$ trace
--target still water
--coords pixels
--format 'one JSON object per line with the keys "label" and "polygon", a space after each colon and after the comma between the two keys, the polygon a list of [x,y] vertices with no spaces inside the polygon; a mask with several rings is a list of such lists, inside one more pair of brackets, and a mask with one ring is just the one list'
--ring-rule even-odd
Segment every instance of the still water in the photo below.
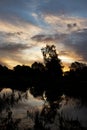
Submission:
{"label": "still water", "polygon": [[[15,89],[14,94],[16,100],[19,94],[21,95],[21,98],[18,103],[14,103],[16,104],[12,106],[14,107],[11,107],[12,113],[13,111],[13,116],[15,119],[19,119],[19,118],[23,120],[21,122],[20,125],[22,129],[25,125],[26,129],[28,127],[32,127],[34,124],[34,115],[36,111],[41,111],[43,107],[45,102],[42,98],[43,97],[38,97],[36,98],[31,94],[29,90],[25,91],[27,92],[16,91]],[[82,124],[82,125],[87,127],[87,109],[86,105],[82,106],[81,105],[79,100],[77,99],[72,98],[68,97],[67,96],[63,94],[61,97],[61,99],[59,103],[59,107],[58,111],[63,113],[65,117],[76,119],[78,118],[78,119]],[[12,90],[9,88],[4,88],[0,93],[0,97],[3,97],[3,95],[8,97],[12,94]],[[2,112],[2,116],[5,116],[6,112],[5,108]],[[27,110],[29,111],[31,115],[29,116],[31,117],[27,118]]]}

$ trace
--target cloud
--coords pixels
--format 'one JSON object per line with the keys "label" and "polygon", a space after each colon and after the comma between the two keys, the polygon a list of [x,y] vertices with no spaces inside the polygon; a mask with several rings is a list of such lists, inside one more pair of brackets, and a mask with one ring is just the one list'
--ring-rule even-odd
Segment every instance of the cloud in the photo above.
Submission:
{"label": "cloud", "polygon": [[[38,27],[28,24],[30,25],[25,25],[21,28],[17,26],[14,26],[10,24],[5,22],[6,23],[5,26],[3,21],[1,24],[2,29],[0,28],[1,29],[0,32],[0,63],[2,63],[2,64],[10,67],[11,69],[12,67],[13,66],[19,64],[27,64],[29,65],[36,60],[34,59],[38,59],[33,57],[35,56],[34,55],[36,55],[36,57],[38,57],[38,55],[34,54],[37,52],[33,51],[31,54],[31,50],[33,50],[37,45],[33,42],[30,40],[30,36],[32,36],[32,34],[36,34],[38,30],[38,33],[40,29]],[[31,58],[32,56],[32,60]]]}
{"label": "cloud", "polygon": [[4,43],[0,44],[0,51],[1,51],[14,52],[12,53],[17,52],[21,50],[24,50],[28,48],[31,48],[33,46],[27,46],[29,45],[18,43],[20,44],[16,43],[18,44],[14,43]]}
{"label": "cloud", "polygon": [[46,42],[47,44],[52,42],[48,42],[50,41],[54,42],[58,49],[59,49],[58,52],[59,50],[59,55],[64,56],[69,56],[73,57],[74,60],[78,60],[85,61],[87,62],[87,29],[85,28],[80,30],[79,30],[71,32],[72,33],[68,33],[64,34],[64,33],[59,34],[47,35],[48,34],[44,35],[46,34],[41,35],[37,35],[33,37],[32,38],[32,39],[37,41],[40,42]]}
{"label": "cloud", "polygon": [[74,32],[68,36],[66,40],[62,42],[66,45],[66,49],[68,47],[69,48],[77,54],[80,56],[78,57],[82,57],[84,61],[86,61],[87,63],[87,29],[83,29],[83,30],[76,32]]}
{"label": "cloud", "polygon": [[9,32],[4,34],[6,34],[6,35],[10,36],[19,35],[20,35],[24,32]]}
{"label": "cloud", "polygon": [[1,59],[0,61],[0,65],[5,66],[7,66],[6,62],[5,64]]}
{"label": "cloud", "polygon": [[[45,16],[44,14],[44,20],[49,24],[50,28],[51,29],[48,29],[45,33],[45,31],[39,34],[32,36],[31,39],[40,43],[41,45],[41,43],[48,44],[54,44],[56,45],[60,55],[61,50],[62,51],[64,52],[68,55],[62,54],[61,53],[62,57],[62,59],[64,55],[68,57],[71,57],[72,60],[70,61],[76,61],[74,60],[87,62],[87,44],[86,46],[87,42],[87,19],[85,18],[74,17],[64,16],[60,16],[49,14],[51,15],[46,14]],[[72,58],[73,56],[73,60]],[[68,59],[67,61],[69,61]]]}
{"label": "cloud", "polygon": [[41,60],[40,51],[41,47],[45,46],[45,44],[54,44],[56,45],[60,55],[64,60],[64,55],[67,60],[71,58],[81,60],[86,60],[87,62],[86,53],[87,47],[86,43],[87,41],[86,37],[87,33],[86,27],[87,29],[87,9],[86,4],[87,6],[87,0],[57,0],[43,0],[45,1],[37,0],[4,0],[0,0],[0,58],[2,63],[5,64],[5,63],[9,65],[12,64],[12,65],[20,63],[20,64],[25,63],[31,63],[31,61],[37,60]]}
{"label": "cloud", "polygon": [[48,28],[49,24],[49,21],[45,21],[44,17],[49,16],[49,17],[54,16],[52,21],[52,19],[51,18],[51,22],[54,21],[54,17],[61,16],[66,16],[64,17],[71,16],[76,17],[76,15],[77,13],[80,18],[80,15],[85,15],[87,14],[82,12],[86,12],[86,5],[87,1],[85,0],[82,1],[82,0],[77,1],[73,0],[74,1],[70,0],[61,1],[59,0],[51,0],[45,1],[47,0],[42,1],[38,0],[28,0],[30,1],[24,0],[15,0],[15,3],[14,0],[2,0],[4,1],[0,1],[0,19],[9,23],[16,25],[21,26],[25,23],[31,24],[42,28]]}
{"label": "cloud", "polygon": [[18,43],[14,43],[10,42],[11,43],[4,43],[0,44],[0,63],[3,65],[10,66],[8,67],[12,68],[12,66],[19,64],[24,64],[28,62],[29,60],[29,58],[25,59],[24,58],[26,54],[23,54],[23,51],[28,50],[29,50],[34,46],[25,44]]}
{"label": "cloud", "polygon": [[77,16],[75,15],[80,16],[86,16],[87,18],[87,14],[85,13],[87,10],[86,6],[87,2],[86,0],[72,0],[74,1],[70,0],[60,0],[62,1],[58,0],[56,0],[52,1],[54,0],[49,0],[47,4],[44,6],[43,5],[41,9],[43,13],[44,12],[45,14],[49,13],[47,14],[59,15],[57,14],[63,15],[67,15],[68,13],[69,16],[73,15]]}
{"label": "cloud", "polygon": [[48,14],[44,15],[44,18],[45,22],[49,24],[49,32],[52,33],[56,32],[60,33],[58,32],[63,33],[69,33],[73,31],[78,31],[76,30],[82,29],[86,27],[87,27],[87,19],[78,17],[66,16],[64,16],[60,15],[62,16],[55,15],[51,15],[53,14],[47,15]]}
{"label": "cloud", "polygon": [[[32,0],[26,1],[28,0],[22,1],[24,0],[19,0],[14,2],[14,0],[2,0],[4,1],[0,1],[0,20],[4,21],[5,22],[9,23],[13,25],[21,27],[26,25],[27,24],[31,24],[31,25],[39,27],[45,30],[52,28],[54,30],[58,30],[62,27],[65,28],[65,24],[64,26],[63,23],[64,20],[67,24],[66,26],[69,25],[71,25],[71,23],[66,22],[71,20],[66,16],[72,17],[70,16],[74,17],[74,15],[69,15],[71,9],[73,13],[76,7],[77,11],[77,12],[85,10],[86,9],[85,6],[84,2],[81,0],[78,2],[70,0],[71,1],[67,0],[63,1],[57,0],[51,1],[53,0],[47,0],[42,1],[38,0]],[[79,26],[79,25],[75,20],[73,24],[75,25],[75,24]],[[84,5],[84,9],[82,10],[81,9],[82,5]],[[75,18],[76,16],[76,11],[75,13]],[[60,16],[65,16],[64,18]],[[83,1],[87,2],[85,0]],[[80,12],[79,14],[81,14]],[[69,6],[70,5],[72,6]],[[68,13],[65,13],[66,12]],[[74,27],[75,29],[75,26]],[[63,29],[62,30],[63,32]]]}
{"label": "cloud", "polygon": [[55,35],[51,35],[47,34],[49,35],[42,34],[38,34],[40,35],[36,35],[30,38],[33,40],[39,42],[47,42],[45,41],[49,42],[47,41],[53,41],[57,38],[56,37]]}
{"label": "cloud", "polygon": [[32,48],[32,46],[34,45],[25,43],[25,40],[28,36],[24,33],[20,31],[18,32],[19,31],[15,32],[10,32],[0,31],[0,50],[2,53],[2,55],[4,51],[5,52],[11,53],[11,52],[15,53],[16,51],[16,53],[23,50],[27,49]]}
{"label": "cloud", "polygon": [[[14,25],[19,26],[23,26],[24,22],[26,24],[31,24],[35,26],[41,27],[41,26],[43,27],[42,23],[45,24],[41,17],[39,7],[45,2],[40,2],[39,0],[35,1],[36,0],[28,0],[30,1],[24,0],[26,1],[22,0],[15,0],[15,3],[14,0],[2,0],[4,1],[0,1],[0,20],[4,20],[2,21],[7,22]],[[32,14],[36,14],[37,16],[37,17],[34,15]],[[38,16],[39,20],[37,18]]]}

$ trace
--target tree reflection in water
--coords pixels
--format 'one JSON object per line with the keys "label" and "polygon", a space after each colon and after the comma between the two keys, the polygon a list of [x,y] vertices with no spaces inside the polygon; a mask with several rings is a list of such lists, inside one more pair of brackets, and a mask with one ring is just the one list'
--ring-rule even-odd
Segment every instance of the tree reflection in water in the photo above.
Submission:
{"label": "tree reflection in water", "polygon": [[[28,90],[24,93],[25,92],[15,91],[15,90],[13,91],[9,89],[5,89],[0,92],[0,114],[1,112],[0,121],[0,126],[1,130],[5,129],[6,127],[6,130],[11,129],[15,130],[18,129],[20,130],[20,128],[24,130],[23,126],[24,127],[29,130],[31,127],[35,130],[53,130],[51,129],[60,130],[82,130],[86,129],[82,126],[82,124],[79,120],[81,119],[80,114],[82,112],[79,106],[78,108],[79,100],[72,98],[67,97],[66,95],[62,95],[58,102],[53,102],[55,103],[49,104],[49,103],[44,92],[43,97],[39,98],[35,98]],[[28,117],[30,118],[27,118],[27,110],[28,112]],[[87,112],[87,111],[83,111],[86,112]],[[77,118],[78,116],[78,120]],[[8,91],[5,91],[6,90]]]}

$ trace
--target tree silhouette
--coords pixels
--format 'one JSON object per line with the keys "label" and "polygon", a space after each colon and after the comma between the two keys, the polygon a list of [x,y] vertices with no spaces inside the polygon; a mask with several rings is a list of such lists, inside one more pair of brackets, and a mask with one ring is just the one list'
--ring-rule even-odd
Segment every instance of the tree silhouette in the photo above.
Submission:
{"label": "tree silhouette", "polygon": [[52,71],[54,74],[55,76],[57,73],[57,76],[61,77],[63,73],[62,68],[63,68],[61,60],[58,58],[58,55],[56,51],[56,47],[53,45],[49,46],[51,45],[45,45],[47,46],[41,49],[43,55],[44,63],[47,69]]}
{"label": "tree silhouette", "polygon": [[65,95],[73,96],[78,98],[82,98],[83,100],[87,98],[86,93],[87,79],[87,65],[83,63],[77,62],[73,62],[72,64],[71,62],[70,68],[70,72],[69,70],[66,74],[65,72],[64,80],[64,84],[66,87],[64,90],[64,92],[67,94]]}
{"label": "tree silhouette", "polygon": [[51,61],[51,59],[55,57],[56,59],[57,57],[57,55],[56,50],[54,45],[48,46],[50,45],[45,45],[47,46],[41,49],[41,50],[43,54],[45,64],[50,61]]}
{"label": "tree silhouette", "polygon": [[23,65],[18,65],[14,67],[13,70],[14,80],[14,84],[16,87],[21,86],[21,90],[22,89],[26,90],[27,88],[32,86],[32,81],[33,83],[32,78],[32,70],[29,66]]}
{"label": "tree silhouette", "polygon": [[51,100],[55,100],[57,98],[58,94],[58,86],[60,86],[60,81],[62,77],[63,72],[62,69],[63,67],[61,61],[58,57],[58,55],[56,51],[56,47],[53,45],[49,46],[51,45],[45,45],[47,46],[41,49],[43,56],[44,62],[46,69],[46,86],[47,86],[46,90],[48,98],[51,98]]}
{"label": "tree silhouette", "polygon": [[85,67],[87,67],[85,63],[81,63],[76,61],[72,63],[71,64],[69,68],[70,68],[70,71],[75,71],[80,70],[80,71]]}
{"label": "tree silhouette", "polygon": [[44,71],[45,68],[43,64],[39,62],[34,62],[31,66],[32,69],[36,70],[36,69],[40,71]]}
{"label": "tree silhouette", "polygon": [[[41,49],[41,50],[43,57],[43,63],[42,63],[35,61],[31,66],[21,65],[14,66],[12,70],[7,68],[8,67],[0,65],[0,89],[4,88],[5,87],[9,87],[13,89],[16,89],[26,91],[29,87],[32,93],[33,91],[34,96],[38,96],[43,94],[44,90],[46,93],[47,99],[51,101],[57,100],[58,96],[62,95],[63,93],[69,96],[81,97],[82,98],[87,98],[86,94],[87,78],[87,65],[76,61],[72,63],[71,62],[70,69],[68,72],[63,72],[63,68],[62,63],[58,56],[56,49],[57,48],[53,45],[46,45],[46,46]],[[82,92],[83,90],[83,94]],[[33,88],[35,89],[32,89]]]}
{"label": "tree silhouette", "polygon": [[[44,80],[43,82],[44,78],[45,67],[42,63],[38,62],[34,62],[31,66],[32,70],[32,77],[33,81],[34,93],[33,92],[34,96],[41,95],[42,95],[42,94],[44,91]],[[32,92],[32,89],[31,90]]]}

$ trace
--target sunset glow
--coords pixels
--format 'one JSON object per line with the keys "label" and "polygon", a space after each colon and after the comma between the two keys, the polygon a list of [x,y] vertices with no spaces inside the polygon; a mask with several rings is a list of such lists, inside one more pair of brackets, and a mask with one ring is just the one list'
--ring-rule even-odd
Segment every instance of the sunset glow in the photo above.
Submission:
{"label": "sunset glow", "polygon": [[23,65],[21,64],[31,65],[34,61],[38,61],[43,62],[43,58],[41,52],[41,48],[45,46],[47,45],[45,44],[55,44],[59,53],[59,58],[66,64],[67,62],[67,65],[77,60],[78,61],[87,62],[87,45],[86,47],[87,39],[87,13],[86,15],[87,10],[86,6],[87,2],[84,0],[75,1],[75,0],[71,1],[65,0],[66,1],[54,0],[55,1],[50,0],[46,1],[46,0],[42,1],[36,0],[38,1],[32,1],[34,0],[28,1],[18,0],[17,3],[12,0],[6,0],[8,1],[2,0],[4,1],[0,1],[0,64],[5,65],[11,68],[18,64]]}

